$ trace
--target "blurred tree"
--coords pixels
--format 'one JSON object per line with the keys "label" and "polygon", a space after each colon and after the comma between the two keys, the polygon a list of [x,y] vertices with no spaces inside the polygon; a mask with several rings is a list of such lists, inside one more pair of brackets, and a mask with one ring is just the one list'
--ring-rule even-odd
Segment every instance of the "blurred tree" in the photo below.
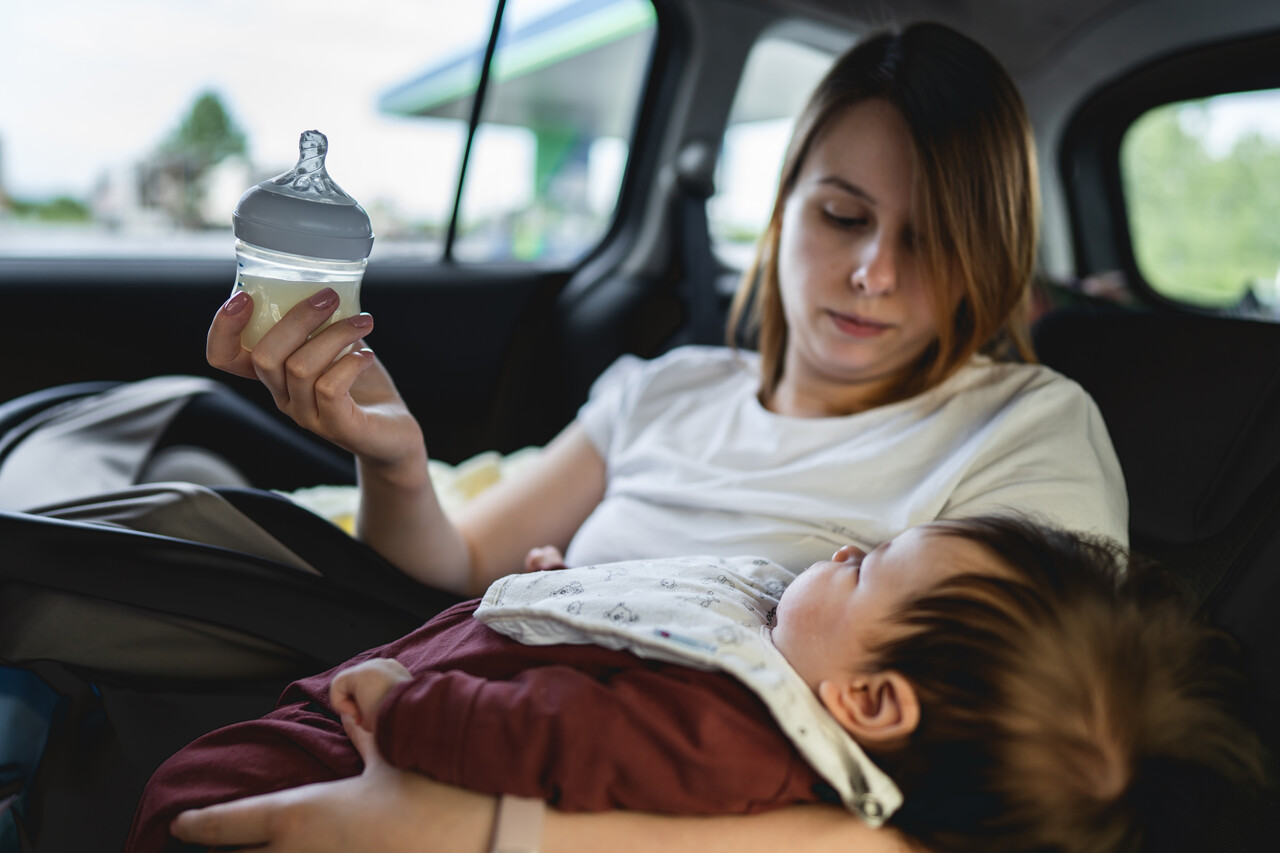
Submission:
{"label": "blurred tree", "polygon": [[[199,228],[205,225],[199,212],[205,191],[204,178],[210,169],[228,156],[246,154],[245,132],[234,122],[216,92],[207,91],[200,94],[177,128],[160,147],[156,161],[157,172],[152,176],[154,182],[164,185],[153,190],[160,206],[165,208],[187,228]],[[176,192],[165,189],[168,184],[176,184]]]}
{"label": "blurred tree", "polygon": [[1135,257],[1145,280],[1155,289],[1170,298],[1208,307],[1229,308],[1251,297],[1261,296],[1269,281],[1272,291],[1280,264],[1280,195],[1269,190],[1280,184],[1280,144],[1255,132],[1239,136],[1226,151],[1209,145],[1211,114],[1203,101],[1167,105],[1148,112],[1136,122],[1124,138],[1121,155],[1126,205]]}
{"label": "blurred tree", "polygon": [[232,119],[224,107],[219,96],[215,92],[207,91],[199,95],[187,115],[163,147],[163,151],[179,154],[187,158],[202,172],[231,154],[242,155],[246,152],[245,134]]}

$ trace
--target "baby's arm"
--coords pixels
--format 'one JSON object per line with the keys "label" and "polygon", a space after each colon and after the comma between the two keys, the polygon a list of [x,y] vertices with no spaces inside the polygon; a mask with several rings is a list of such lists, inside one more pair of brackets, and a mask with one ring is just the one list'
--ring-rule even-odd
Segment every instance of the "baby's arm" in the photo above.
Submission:
{"label": "baby's arm", "polygon": [[395,685],[412,679],[410,672],[396,660],[387,658],[374,658],[342,671],[333,680],[330,687],[330,702],[339,713],[352,717],[356,724],[367,731],[374,732],[379,710],[386,695]]}
{"label": "baby's arm", "polygon": [[459,670],[417,672],[409,683],[393,688],[382,703],[376,726],[377,747],[390,764],[480,792],[551,799],[571,809],[598,810],[628,808],[663,812],[744,811],[811,799],[815,776],[792,748],[760,701],[745,687],[727,675],[670,666],[637,665],[622,669],[599,661],[578,665],[535,666],[510,679],[489,679]]}

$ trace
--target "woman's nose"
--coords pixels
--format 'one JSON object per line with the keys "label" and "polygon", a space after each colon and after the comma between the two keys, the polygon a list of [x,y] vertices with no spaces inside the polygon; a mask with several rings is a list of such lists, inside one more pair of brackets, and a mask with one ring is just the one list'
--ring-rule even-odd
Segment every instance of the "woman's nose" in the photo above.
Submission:
{"label": "woman's nose", "polygon": [[855,546],[850,544],[846,544],[838,549],[832,556],[832,561],[840,563],[860,560],[865,557],[865,552]]}
{"label": "woman's nose", "polygon": [[890,293],[896,288],[897,260],[891,238],[886,235],[879,235],[859,248],[851,283],[856,290],[870,296],[877,296]]}

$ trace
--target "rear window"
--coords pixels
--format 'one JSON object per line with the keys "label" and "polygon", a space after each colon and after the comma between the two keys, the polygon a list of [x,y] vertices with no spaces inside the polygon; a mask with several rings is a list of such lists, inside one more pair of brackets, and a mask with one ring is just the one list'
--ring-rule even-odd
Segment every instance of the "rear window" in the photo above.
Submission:
{"label": "rear window", "polygon": [[1150,287],[1164,298],[1191,306],[1280,319],[1280,151],[1280,89],[1229,94],[1167,104],[1146,112],[1127,130],[1121,145],[1121,168],[1125,203],[1137,269]]}
{"label": "rear window", "polygon": [[[196,3],[167,0],[60,0],[15,4],[4,13],[5,50],[0,52],[0,79],[7,81],[0,103],[0,257],[231,257],[231,214],[243,190],[294,165],[300,132],[315,128],[328,135],[331,177],[368,210],[377,237],[372,258],[440,259],[452,226],[459,260],[562,261],[592,250],[612,221],[654,36],[655,15],[650,0],[507,0],[482,119],[458,193],[471,115],[496,4],[447,0],[206,0]],[[591,85],[565,86],[566,75]]]}
{"label": "rear window", "polygon": [[835,59],[835,51],[824,50],[782,36],[768,35],[757,42],[750,53],[732,106],[717,165],[716,193],[708,202],[708,222],[714,251],[721,262],[736,270],[750,265],[758,236],[763,232],[771,212],[782,162],[793,126],[809,95]]}

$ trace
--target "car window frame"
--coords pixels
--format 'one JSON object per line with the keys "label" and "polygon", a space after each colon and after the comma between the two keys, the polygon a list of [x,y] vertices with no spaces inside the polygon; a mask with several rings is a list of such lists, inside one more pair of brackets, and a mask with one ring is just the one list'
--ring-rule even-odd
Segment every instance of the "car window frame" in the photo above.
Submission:
{"label": "car window frame", "polygon": [[1229,313],[1229,309],[1197,306],[1168,298],[1156,290],[1144,277],[1134,251],[1121,169],[1121,148],[1126,133],[1138,119],[1152,109],[1173,103],[1241,92],[1280,88],[1280,66],[1273,57],[1280,55],[1280,30],[1205,44],[1145,63],[1088,95],[1068,119],[1057,154],[1067,210],[1075,271],[1081,277],[1119,270],[1125,278],[1131,294],[1145,304],[1166,309],[1214,315]]}
{"label": "car window frame", "polygon": [[518,268],[555,269],[578,269],[594,261],[622,232],[625,220],[639,214],[632,197],[638,194],[637,186],[644,186],[645,176],[656,173],[657,166],[647,154],[660,146],[664,123],[659,119],[662,105],[670,103],[674,93],[654,79],[659,74],[675,81],[682,69],[682,63],[669,67],[677,58],[688,54],[678,49],[677,27],[671,25],[672,10],[661,0],[638,0],[649,3],[654,13],[654,32],[648,63],[641,76],[643,81],[636,102],[627,158],[620,180],[617,200],[610,221],[592,247],[571,261],[460,260],[453,252],[459,236],[461,214],[467,175],[476,135],[484,124],[484,106],[492,80],[491,69],[500,46],[501,29],[508,0],[494,0],[494,10],[470,109],[465,142],[455,178],[455,192],[440,256],[429,263],[452,268],[510,266]]}

